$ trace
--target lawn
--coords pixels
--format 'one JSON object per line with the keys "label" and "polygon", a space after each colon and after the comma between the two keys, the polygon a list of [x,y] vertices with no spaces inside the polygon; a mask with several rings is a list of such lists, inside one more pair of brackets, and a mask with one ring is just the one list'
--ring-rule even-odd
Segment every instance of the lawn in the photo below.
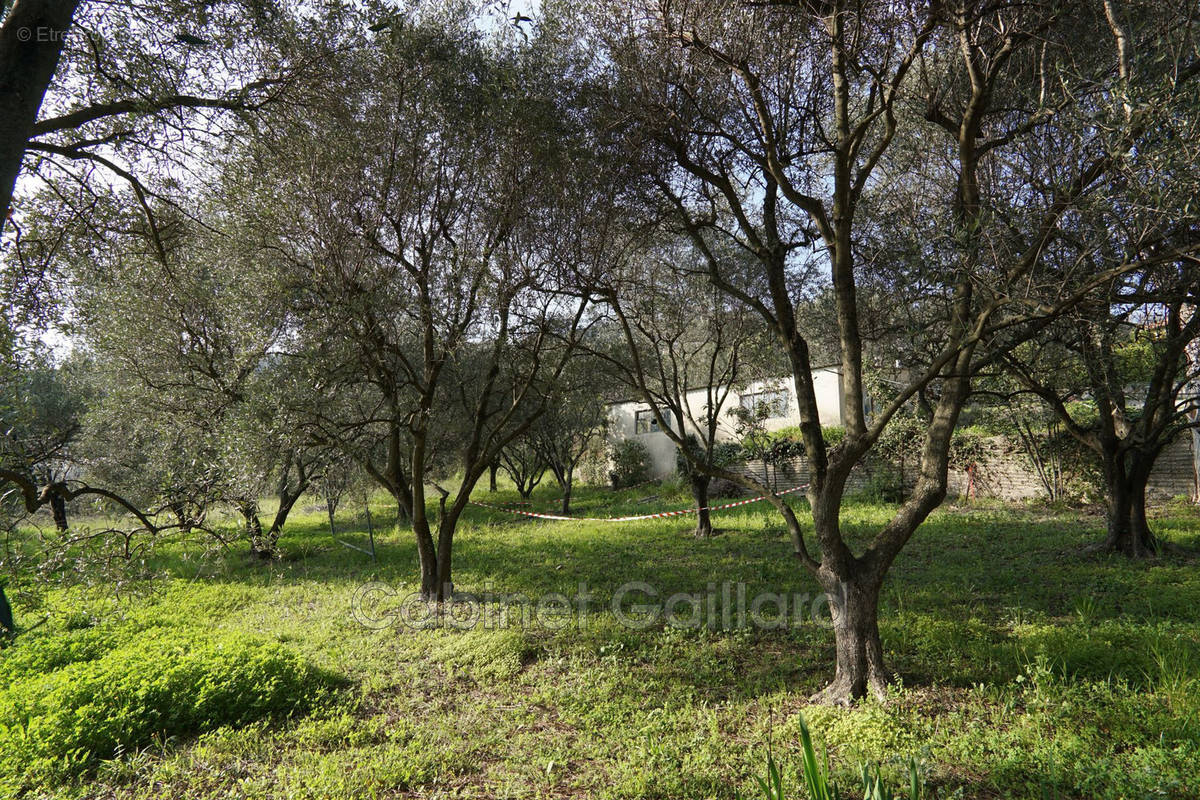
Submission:
{"label": "lawn", "polygon": [[[226,553],[178,543],[158,546],[119,588],[97,578],[35,590],[31,574],[9,579],[20,623],[35,627],[0,658],[0,795],[143,798],[578,797],[620,798],[752,796],[771,750],[796,796],[800,715],[844,781],[868,760],[899,780],[911,755],[935,797],[1190,798],[1200,796],[1200,571],[1197,559],[1172,554],[1143,564],[1080,553],[1101,534],[1102,518],[1079,510],[948,505],[922,526],[892,569],[882,599],[881,622],[887,660],[902,678],[890,700],[846,710],[807,706],[806,698],[832,676],[832,633],[819,617],[774,627],[723,627],[725,581],[751,598],[766,592],[813,597],[818,588],[791,557],[784,533],[765,506],[747,506],[715,516],[720,534],[708,541],[691,537],[688,517],[628,523],[540,522],[475,507],[454,544],[456,591],[482,597],[516,594],[548,598],[519,625],[522,606],[511,596],[505,625],[490,602],[472,627],[457,617],[439,624],[402,624],[416,576],[415,545],[380,502],[373,509],[379,561],[334,542],[312,500],[289,523],[278,562],[253,565],[240,546]],[[646,487],[619,494],[585,488],[574,505],[575,514],[613,515],[687,506],[680,490]],[[684,628],[630,609],[653,589],[660,601],[677,592],[700,593],[701,625]],[[1200,549],[1200,514],[1174,503],[1154,523],[1177,545]],[[861,501],[844,509],[846,530],[866,536],[889,514],[889,507]],[[365,520],[349,507],[337,519],[350,542],[365,546]],[[617,615],[612,600],[624,585],[628,593]],[[692,616],[682,600],[672,605],[678,619]],[[592,595],[579,613],[580,584]]]}

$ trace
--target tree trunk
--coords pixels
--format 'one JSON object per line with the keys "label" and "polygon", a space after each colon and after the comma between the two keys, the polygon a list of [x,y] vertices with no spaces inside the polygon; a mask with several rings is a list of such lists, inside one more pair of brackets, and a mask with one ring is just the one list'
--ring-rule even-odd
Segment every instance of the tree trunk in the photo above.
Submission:
{"label": "tree trunk", "polygon": [[488,491],[494,494],[497,490],[497,473],[499,469],[499,465],[498,462],[493,462],[488,466],[489,474],[489,487]]}
{"label": "tree trunk", "polygon": [[439,532],[437,554],[437,582],[435,598],[438,602],[442,602],[450,598],[453,594],[453,587],[451,570],[452,566],[452,558],[453,536],[456,525],[456,519],[449,516],[442,516],[439,522]]}
{"label": "tree trunk", "polygon": [[836,669],[833,681],[812,698],[813,702],[849,706],[854,700],[870,695],[878,699],[885,699],[890,676],[884,665],[878,625],[878,596],[881,578],[870,574],[860,567],[850,571],[862,573],[846,580],[841,578],[823,566],[818,577],[828,597],[834,632],[836,652]]}
{"label": "tree trunk", "polygon": [[[959,377],[944,381],[942,397],[927,429],[915,488],[861,557],[855,557],[840,533],[841,503],[850,471],[862,454],[844,450],[831,460],[824,476],[814,475],[809,496],[812,503],[812,520],[823,555],[816,574],[829,602],[835,639],[836,665],[834,680],[811,699],[815,702],[844,705],[869,695],[884,700],[892,677],[885,666],[878,624],[878,599],[883,580],[891,563],[923,521],[945,499],[949,459],[949,443],[969,387],[966,368],[971,356],[970,349],[961,352],[953,368]],[[800,539],[802,533],[794,519],[788,519],[794,537]]]}
{"label": "tree trunk", "polygon": [[[1193,477],[1192,502],[1200,504],[1200,428],[1193,428],[1190,433],[1191,439],[1192,464],[1193,470]],[[1195,421],[1195,415],[1191,418]]]}
{"label": "tree trunk", "polygon": [[693,473],[690,480],[692,493],[697,509],[697,524],[695,535],[699,538],[710,538],[713,534],[709,506],[709,500],[708,491],[711,480],[709,476]]}
{"label": "tree trunk", "polygon": [[439,577],[438,556],[428,524],[427,518],[422,515],[416,515],[413,521],[413,530],[416,538],[419,564],[421,576],[421,598],[427,601],[438,601],[438,583]]}
{"label": "tree trunk", "polygon": [[[812,517],[817,537],[823,548],[821,562],[816,574],[828,602],[835,642],[836,666],[833,681],[811,698],[811,702],[846,706],[869,695],[882,700],[891,677],[884,666],[878,623],[878,593],[888,566],[886,561],[871,563],[855,557],[840,536],[840,506],[849,469],[831,467],[812,495]],[[891,530],[912,532],[924,517],[921,512],[926,504],[918,506],[915,499],[901,508],[888,526]],[[936,467],[930,472],[936,478]],[[798,529],[793,536],[802,535]]]}
{"label": "tree trunk", "polygon": [[6,224],[17,176],[46,91],[56,70],[66,36],[70,29],[79,0],[17,0],[0,29],[0,232]]}
{"label": "tree trunk", "polygon": [[267,538],[272,551],[277,550],[278,542],[291,511],[307,486],[307,481],[303,481],[294,492],[290,493],[285,490],[279,492],[279,506],[267,534]]}
{"label": "tree trunk", "polygon": [[190,533],[194,526],[192,518],[185,502],[179,501],[173,501],[169,503],[169,508],[177,520],[181,530],[185,533]]}
{"label": "tree trunk", "polygon": [[50,495],[50,503],[52,514],[57,530],[61,532],[67,531],[69,527],[67,513],[66,500],[60,495],[56,493]]}
{"label": "tree trunk", "polygon": [[273,519],[268,534],[276,542],[281,534],[293,504],[289,503],[286,507],[281,507]]}
{"label": "tree trunk", "polygon": [[273,525],[263,534],[260,526],[260,540],[257,555],[264,560],[269,560],[277,556],[279,553],[278,543],[281,530]]}
{"label": "tree trunk", "polygon": [[568,474],[561,486],[563,492],[561,508],[561,514],[565,516],[570,514],[570,505],[573,482],[573,477]]}
{"label": "tree trunk", "polygon": [[390,485],[386,488],[388,488],[396,504],[397,511],[396,522],[397,526],[410,523],[412,519],[412,501],[411,492],[406,489],[396,488]]}
{"label": "tree trunk", "polygon": [[364,504],[365,516],[368,528],[370,547],[373,559],[376,559],[375,539],[372,515],[370,508],[369,498],[364,497]]}
{"label": "tree trunk", "polygon": [[274,550],[263,534],[261,523],[256,515],[252,515],[247,521],[248,531],[250,539],[250,557],[266,561],[271,559],[274,554]]}
{"label": "tree trunk", "polygon": [[274,557],[275,551],[268,539],[264,535],[261,523],[258,517],[258,511],[257,504],[253,502],[240,502],[238,506],[240,513],[244,516],[245,528],[250,545],[250,553],[251,557],[263,560],[268,560]]}
{"label": "tree trunk", "polygon": [[0,587],[0,637],[10,637],[15,634],[15,623],[12,610],[8,600],[5,595],[2,584]]}
{"label": "tree trunk", "polygon": [[1135,470],[1127,477],[1114,476],[1109,479],[1107,506],[1107,535],[1101,550],[1117,553],[1133,558],[1147,557],[1156,554],[1159,545],[1149,528],[1146,515],[1145,494],[1148,475],[1144,475],[1145,470]]}

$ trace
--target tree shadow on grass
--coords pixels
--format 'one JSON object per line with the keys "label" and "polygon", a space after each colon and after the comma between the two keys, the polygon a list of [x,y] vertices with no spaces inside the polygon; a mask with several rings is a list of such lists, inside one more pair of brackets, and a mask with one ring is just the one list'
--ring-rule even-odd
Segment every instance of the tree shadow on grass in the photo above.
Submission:
{"label": "tree shadow on grass", "polygon": [[[1145,659],[1098,658],[1096,649],[1070,636],[1043,632],[1108,625],[1129,627],[1200,621],[1200,583],[1193,565],[1164,560],[1149,564],[1114,558],[1082,561],[1071,554],[1078,545],[1101,536],[1100,519],[1063,513],[952,509],[937,513],[919,529],[890,572],[881,600],[881,626],[890,664],[912,685],[943,683],[960,686],[1011,679],[1035,653],[1062,665],[1065,674],[1132,676],[1146,667]],[[819,587],[795,560],[783,530],[770,526],[770,517],[754,510],[722,516],[723,536],[696,540],[688,518],[627,523],[563,523],[524,519],[473,508],[455,540],[455,579],[457,591],[514,593],[535,599],[556,592],[573,599],[584,586],[596,612],[610,613],[613,596],[632,583],[652,586],[659,602],[678,592],[704,595],[726,583],[743,584],[749,599],[761,592],[816,595]],[[795,632],[758,631],[738,639],[737,653],[723,639],[740,633],[718,633],[709,641],[695,641],[675,665],[661,661],[661,632],[637,632],[646,641],[632,645],[631,664],[648,665],[714,696],[751,696],[783,683],[817,687],[832,674],[832,633],[820,628]],[[373,580],[402,588],[416,583],[417,557],[410,530],[395,528],[394,517],[375,512],[377,561],[336,544],[319,516],[300,517],[290,526],[281,545],[304,556],[270,566],[275,580],[307,579],[352,587]],[[844,513],[847,536],[861,547],[892,512],[885,506],[850,506]],[[1147,638],[1113,631],[1105,641],[1118,651],[1145,646]],[[367,538],[364,520],[339,520],[339,533],[356,543]],[[600,507],[605,497],[584,495],[576,508]],[[1196,535],[1186,524],[1165,526],[1183,538]]]}

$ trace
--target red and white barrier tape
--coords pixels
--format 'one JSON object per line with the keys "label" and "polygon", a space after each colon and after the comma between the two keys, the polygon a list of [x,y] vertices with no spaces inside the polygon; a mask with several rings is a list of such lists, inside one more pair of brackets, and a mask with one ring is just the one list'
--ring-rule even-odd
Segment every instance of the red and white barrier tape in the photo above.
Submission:
{"label": "red and white barrier tape", "polygon": [[[625,522],[674,517],[689,514],[698,513],[699,509],[693,508],[639,515],[620,517],[576,517],[528,512],[475,501],[471,501],[472,505],[512,514],[534,518],[561,521]],[[742,506],[761,501],[765,499],[770,495],[763,495],[732,503],[709,507],[702,510],[713,511],[718,511]],[[809,488],[807,484],[774,493],[778,496],[796,492]]]}

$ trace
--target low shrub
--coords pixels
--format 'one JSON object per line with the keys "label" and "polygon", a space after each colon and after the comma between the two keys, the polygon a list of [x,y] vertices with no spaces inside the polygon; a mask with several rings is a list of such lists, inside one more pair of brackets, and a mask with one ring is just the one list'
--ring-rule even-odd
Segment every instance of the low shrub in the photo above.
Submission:
{"label": "low shrub", "polygon": [[0,786],[18,787],[61,781],[86,773],[103,760],[174,737],[193,734],[225,726],[236,726],[267,717],[282,717],[307,709],[330,688],[332,677],[306,664],[298,655],[279,644],[244,635],[185,635],[164,630],[148,633],[100,654],[80,651],[81,659],[44,673],[25,673],[0,690]]}
{"label": "low shrub", "polygon": [[460,632],[448,632],[434,649],[433,653],[438,662],[455,669],[478,683],[508,679],[519,673],[526,663],[536,658],[537,648],[521,630],[488,630],[485,625],[483,629]]}
{"label": "low shrub", "polygon": [[68,623],[66,630],[60,635],[23,637],[19,645],[6,652],[4,661],[0,666],[0,674],[6,683],[27,675],[39,675],[55,671],[74,663],[92,661],[99,658],[112,650],[132,634],[140,633],[144,627],[105,625],[88,628],[71,627]]}
{"label": "low shrub", "polygon": [[838,425],[831,425],[827,426],[822,426],[822,436],[825,442],[828,447],[833,447],[841,443],[845,437],[845,427]]}
{"label": "low shrub", "polygon": [[[748,433],[737,443],[740,450],[740,457],[749,460],[760,460],[780,467],[793,459],[804,457],[806,452],[803,442],[803,434],[800,426],[789,426],[773,431],[754,430]],[[845,436],[845,429],[840,426],[822,426],[822,436],[828,448],[833,448],[842,442]]]}
{"label": "low shrub", "polygon": [[650,458],[646,447],[636,440],[628,439],[616,443],[612,446],[610,478],[613,488],[625,488],[647,480],[650,476]]}

